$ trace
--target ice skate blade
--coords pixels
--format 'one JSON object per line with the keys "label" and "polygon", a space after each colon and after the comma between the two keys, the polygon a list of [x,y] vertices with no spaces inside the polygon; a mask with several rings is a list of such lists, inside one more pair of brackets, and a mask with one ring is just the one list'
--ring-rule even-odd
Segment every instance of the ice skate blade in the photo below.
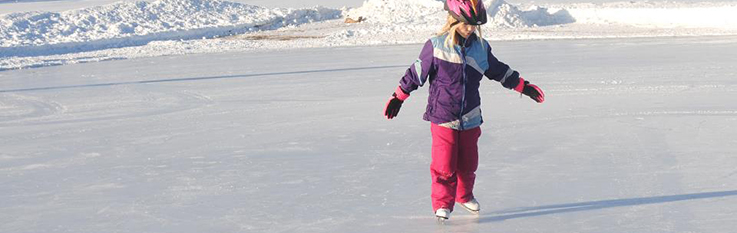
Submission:
{"label": "ice skate blade", "polygon": [[437,217],[437,222],[440,224],[445,224],[445,221],[449,219],[448,218],[439,216],[435,216]]}

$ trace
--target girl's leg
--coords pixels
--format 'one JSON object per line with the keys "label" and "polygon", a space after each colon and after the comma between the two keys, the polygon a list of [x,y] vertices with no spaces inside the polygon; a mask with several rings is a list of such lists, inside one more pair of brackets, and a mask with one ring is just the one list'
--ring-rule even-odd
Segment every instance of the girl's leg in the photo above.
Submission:
{"label": "girl's leg", "polygon": [[478,167],[478,140],[481,134],[480,126],[475,128],[459,132],[458,151],[457,168],[456,172],[458,180],[458,184],[455,201],[461,203],[467,202],[474,198],[473,193],[473,189],[476,177],[475,173]]}
{"label": "girl's leg", "polygon": [[440,208],[445,208],[453,210],[456,192],[457,184],[456,170],[458,149],[457,145],[458,137],[458,131],[443,127],[435,124],[431,124],[432,140],[432,160],[431,165],[432,189],[432,200],[433,212]]}

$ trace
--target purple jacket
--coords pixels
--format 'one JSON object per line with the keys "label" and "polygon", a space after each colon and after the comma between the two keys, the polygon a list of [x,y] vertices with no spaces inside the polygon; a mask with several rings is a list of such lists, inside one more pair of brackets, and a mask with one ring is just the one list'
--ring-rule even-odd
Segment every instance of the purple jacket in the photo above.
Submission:
{"label": "purple jacket", "polygon": [[400,86],[406,93],[410,93],[429,81],[430,85],[428,103],[423,119],[442,126],[458,130],[465,130],[480,126],[483,122],[481,114],[480,103],[479,85],[484,75],[491,79],[499,82],[508,89],[514,89],[520,82],[519,73],[500,61],[492,54],[490,44],[484,39],[479,39],[474,33],[467,39],[461,41],[464,46],[456,45],[450,47],[446,45],[445,40],[448,34],[431,38],[424,46],[419,57],[407,71],[400,81]]}

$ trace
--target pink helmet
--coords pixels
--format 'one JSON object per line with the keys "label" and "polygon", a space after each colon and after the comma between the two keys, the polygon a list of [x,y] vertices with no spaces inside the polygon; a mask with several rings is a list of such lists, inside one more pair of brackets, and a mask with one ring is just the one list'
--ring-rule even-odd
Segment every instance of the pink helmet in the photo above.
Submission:
{"label": "pink helmet", "polygon": [[449,12],[451,16],[460,21],[472,25],[481,25],[487,23],[487,15],[485,7],[481,0],[446,0],[445,6],[445,10]]}

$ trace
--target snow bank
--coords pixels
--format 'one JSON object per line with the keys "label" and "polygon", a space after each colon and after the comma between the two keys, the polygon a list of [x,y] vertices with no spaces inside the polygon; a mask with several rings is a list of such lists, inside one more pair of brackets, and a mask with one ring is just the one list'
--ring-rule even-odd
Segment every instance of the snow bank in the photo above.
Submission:
{"label": "snow bank", "polygon": [[274,29],[286,26],[339,18],[341,14],[340,10],[317,7],[306,9],[271,9],[238,3],[216,0],[159,0],[151,2],[142,1],[134,2],[121,2],[103,6],[55,13],[49,12],[35,12],[17,13],[0,16],[0,56],[25,56],[44,55],[141,45],[160,40],[183,40],[223,36],[267,29]]}
{"label": "snow bank", "polygon": [[726,29],[737,29],[737,3],[729,2],[675,3],[677,2],[623,2],[599,4],[578,4],[566,6],[568,10],[575,18],[577,22],[582,24],[606,26],[607,25],[627,25],[639,27],[656,28],[703,28]]}
{"label": "snow bank", "polygon": [[[448,14],[444,9],[444,0],[367,0],[361,7],[349,9],[344,13],[347,18],[356,19],[363,18],[362,24],[349,29],[343,29],[327,36],[328,41],[333,44],[366,45],[415,43],[423,42],[438,32],[445,23]],[[485,31],[513,30],[571,23],[575,21],[564,9],[552,10],[538,6],[525,11],[502,0],[486,1],[490,21],[483,27]]]}
{"label": "snow bank", "polygon": [[428,24],[428,22],[437,22],[444,16],[443,6],[443,2],[438,0],[366,0],[361,7],[350,9],[346,12],[346,17],[353,18],[363,17],[368,23],[383,24],[411,25],[418,24]]}
{"label": "snow bank", "polygon": [[495,27],[520,28],[566,24],[575,22],[575,20],[566,9],[552,10],[544,7],[536,6],[531,7],[529,10],[521,10],[517,7],[502,0],[496,0],[487,5],[490,26],[491,25]]}
{"label": "snow bank", "polygon": [[[543,26],[561,25],[574,23],[600,26],[605,25],[624,25],[640,27],[661,28],[708,28],[731,29],[737,28],[737,3],[731,2],[714,2],[680,3],[669,1],[653,2],[649,1],[639,2],[634,1],[628,2],[560,4],[547,7],[532,5],[525,9],[502,0],[486,1],[487,12],[489,16],[489,23],[484,27],[520,29]],[[368,23],[392,25],[443,24],[446,13],[443,7],[443,0],[368,0],[360,7],[348,10],[345,16],[353,18],[364,17]]]}
{"label": "snow bank", "polygon": [[[361,7],[350,10],[346,12],[347,17],[356,18],[363,17],[370,23],[394,25],[429,24],[435,25],[439,24],[443,24],[447,13],[444,9],[443,5],[444,0],[408,0],[404,1],[396,0],[368,0]],[[518,28],[553,25],[571,23],[575,21],[565,9],[556,10],[551,12],[549,9],[537,6],[529,10],[521,10],[517,7],[502,0],[496,0],[492,1],[487,1],[486,5],[489,16],[489,22],[485,27],[510,28]]]}
{"label": "snow bank", "polygon": [[[0,16],[0,70],[133,58],[180,54],[345,46],[359,46],[422,43],[437,32],[445,22],[447,14],[443,7],[443,0],[367,0],[359,7],[339,10],[321,7],[299,9],[267,8],[220,0],[149,0],[120,2],[108,5],[54,13],[48,12],[13,13]],[[608,3],[573,3],[541,5],[527,4],[515,5],[502,0],[490,0],[485,2],[490,21],[484,26],[484,36],[490,40],[611,38],[737,35],[737,2],[701,2],[681,3],[670,1],[639,1]],[[340,17],[363,19],[360,23],[344,24]]]}

